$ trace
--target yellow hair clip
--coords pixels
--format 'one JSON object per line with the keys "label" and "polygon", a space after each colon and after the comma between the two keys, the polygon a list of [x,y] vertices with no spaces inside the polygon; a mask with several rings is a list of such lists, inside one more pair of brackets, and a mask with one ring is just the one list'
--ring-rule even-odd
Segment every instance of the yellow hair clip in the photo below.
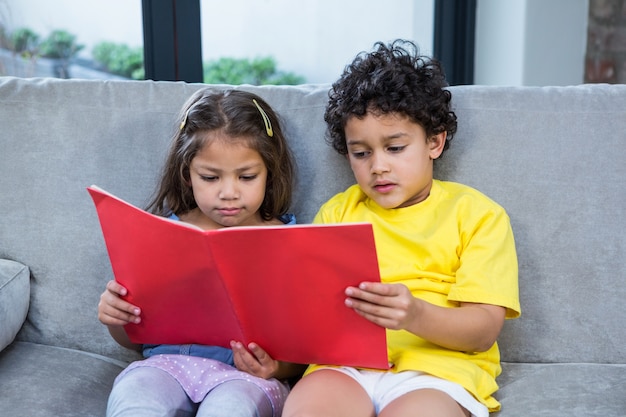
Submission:
{"label": "yellow hair clip", "polygon": [[181,132],[184,128],[186,124],[191,107],[190,107],[185,114],[185,115],[179,127],[179,129]]}
{"label": "yellow hair clip", "polygon": [[262,108],[254,98],[253,100],[254,104],[255,104],[262,116],[263,120],[264,121],[267,134],[269,137],[273,137],[273,132],[270,120],[268,116]]}

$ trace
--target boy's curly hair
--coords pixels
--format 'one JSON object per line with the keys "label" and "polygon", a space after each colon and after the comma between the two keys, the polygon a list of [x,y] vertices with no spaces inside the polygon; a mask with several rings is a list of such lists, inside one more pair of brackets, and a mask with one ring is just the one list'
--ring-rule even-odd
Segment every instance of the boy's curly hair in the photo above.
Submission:
{"label": "boy's curly hair", "polygon": [[405,115],[425,129],[427,139],[447,130],[447,139],[443,150],[447,149],[457,129],[457,117],[451,109],[451,94],[446,88],[447,84],[443,70],[439,61],[419,54],[419,48],[413,42],[399,39],[387,45],[381,42],[376,43],[371,53],[360,52],[351,64],[347,66],[339,79],[333,84],[329,94],[329,101],[323,118],[328,125],[327,139],[336,151],[343,155],[348,154],[345,135],[345,125],[351,117],[363,118],[368,112],[375,115],[397,113]]}

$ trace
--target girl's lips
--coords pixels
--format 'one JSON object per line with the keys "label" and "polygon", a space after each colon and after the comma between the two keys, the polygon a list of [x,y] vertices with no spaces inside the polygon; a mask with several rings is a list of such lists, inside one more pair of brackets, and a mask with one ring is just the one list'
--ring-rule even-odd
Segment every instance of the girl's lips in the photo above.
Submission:
{"label": "girl's lips", "polygon": [[221,213],[220,214],[227,216],[232,216],[237,214],[242,210],[238,208],[222,208],[217,210]]}

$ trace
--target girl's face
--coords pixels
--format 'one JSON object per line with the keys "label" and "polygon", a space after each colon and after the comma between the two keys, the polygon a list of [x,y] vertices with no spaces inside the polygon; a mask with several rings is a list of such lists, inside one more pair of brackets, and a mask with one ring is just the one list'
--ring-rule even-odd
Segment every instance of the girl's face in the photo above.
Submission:
{"label": "girl's face", "polygon": [[382,207],[388,209],[405,207],[419,203],[428,197],[432,184],[433,162],[441,153],[445,144],[446,132],[427,139],[426,133],[422,126],[413,122],[406,116],[398,114],[385,114],[377,116],[367,113],[363,119],[353,117],[348,120],[345,130],[349,161],[357,182],[366,195]]}
{"label": "girl's face", "polygon": [[193,194],[198,207],[180,219],[189,222],[206,230],[234,226],[247,226],[260,225],[264,223],[259,213],[259,209],[264,199],[267,177],[267,169],[259,153],[255,150],[245,145],[243,141],[232,142],[227,138],[211,138],[207,143],[196,155],[192,160],[190,166],[190,178]]}

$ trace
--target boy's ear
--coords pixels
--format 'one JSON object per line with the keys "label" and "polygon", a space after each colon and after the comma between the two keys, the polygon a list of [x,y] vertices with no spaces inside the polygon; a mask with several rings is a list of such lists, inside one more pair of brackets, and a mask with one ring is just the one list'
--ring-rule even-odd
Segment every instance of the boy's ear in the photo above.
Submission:
{"label": "boy's ear", "polygon": [[434,135],[429,139],[430,157],[433,160],[438,158],[442,153],[446,142],[447,136],[447,131]]}

